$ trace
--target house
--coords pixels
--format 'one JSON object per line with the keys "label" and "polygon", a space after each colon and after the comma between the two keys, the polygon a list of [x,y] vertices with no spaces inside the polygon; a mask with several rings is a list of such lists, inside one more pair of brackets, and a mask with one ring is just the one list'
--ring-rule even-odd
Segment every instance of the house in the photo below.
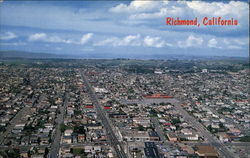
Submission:
{"label": "house", "polygon": [[89,109],[93,109],[94,107],[91,103],[90,105],[88,104],[84,106],[85,108]]}
{"label": "house", "polygon": [[137,124],[141,125],[146,128],[146,127],[150,127],[151,123],[150,125],[150,119],[148,118],[142,118],[138,117],[140,118],[133,118],[133,123],[137,125],[139,125]]}
{"label": "house", "polygon": [[191,155],[194,154],[194,149],[189,145],[179,144],[180,148],[184,151]]}
{"label": "house", "polygon": [[226,133],[224,132],[220,132],[216,134],[218,135],[220,141],[224,142],[228,142],[229,140]]}
{"label": "house", "polygon": [[187,128],[183,128],[181,131],[181,134],[179,134],[180,139],[183,140],[195,141],[199,140],[199,138],[198,134],[197,134],[192,130]]}
{"label": "house", "polygon": [[49,137],[45,136],[41,136],[43,137],[40,137],[40,144],[43,145],[49,144]]}
{"label": "house", "polygon": [[108,115],[110,116],[108,117],[113,118],[128,118],[128,115],[125,113],[112,113]]}
{"label": "house", "polygon": [[235,128],[229,128],[229,131],[235,135],[237,135],[237,136],[241,134],[241,131],[239,129]]}
{"label": "house", "polygon": [[78,140],[78,142],[84,142],[86,138],[84,134],[78,134],[77,138]]}
{"label": "house", "polygon": [[30,156],[32,157],[30,158],[44,158],[44,155],[42,154],[35,154]]}
{"label": "house", "polygon": [[63,136],[63,143],[71,144],[72,142],[72,136]]}
{"label": "house", "polygon": [[150,139],[150,141],[160,141],[160,138],[157,132],[153,131],[149,131],[151,132],[148,132]]}
{"label": "house", "polygon": [[167,136],[170,142],[177,142],[178,139],[177,138],[176,134],[175,134],[171,132],[172,133],[167,133]]}
{"label": "house", "polygon": [[85,125],[85,126],[87,129],[88,130],[93,130],[102,129],[102,126],[100,122],[96,123],[90,123]]}
{"label": "house", "polygon": [[37,151],[39,154],[44,154],[45,152],[45,148],[47,147],[39,147],[38,146]]}
{"label": "house", "polygon": [[229,141],[231,141],[238,140],[240,137],[236,135],[235,135],[232,133],[227,133],[226,137],[227,137]]}
{"label": "house", "polygon": [[20,156],[24,158],[28,158],[28,154],[29,150],[28,148],[21,148],[20,151]]}
{"label": "house", "polygon": [[192,135],[193,133],[190,129],[184,128],[182,130],[181,128],[181,133],[183,133],[185,135]]}
{"label": "house", "polygon": [[73,132],[73,130],[72,129],[68,129],[64,131],[64,136],[71,136]]}
{"label": "house", "polygon": [[29,143],[29,137],[27,136],[23,136],[21,140],[21,145],[28,145]]}
{"label": "house", "polygon": [[94,146],[88,145],[90,146],[84,146],[84,150],[86,153],[97,152],[101,152],[102,150],[101,151],[101,146]]}
{"label": "house", "polygon": [[112,108],[112,106],[104,106],[103,108],[106,110],[111,110]]}
{"label": "house", "polygon": [[193,134],[189,135],[179,134],[180,139],[186,141],[184,140],[193,141],[198,141],[199,139],[199,138],[198,134]]}
{"label": "house", "polygon": [[31,136],[30,139],[30,144],[33,145],[38,145],[38,137],[36,136]]}

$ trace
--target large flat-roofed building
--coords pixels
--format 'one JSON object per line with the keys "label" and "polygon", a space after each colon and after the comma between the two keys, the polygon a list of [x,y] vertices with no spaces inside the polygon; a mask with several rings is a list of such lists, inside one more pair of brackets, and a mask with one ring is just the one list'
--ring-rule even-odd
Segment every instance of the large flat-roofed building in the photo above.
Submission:
{"label": "large flat-roofed building", "polygon": [[200,145],[196,147],[198,148],[197,149],[195,153],[200,157],[203,158],[218,158],[219,154],[218,153],[212,146],[206,145]]}
{"label": "large flat-roofed building", "polygon": [[149,132],[135,131],[121,131],[121,132],[123,139],[124,140],[130,142],[128,141],[132,141],[141,142],[150,141],[150,137],[148,133]]}

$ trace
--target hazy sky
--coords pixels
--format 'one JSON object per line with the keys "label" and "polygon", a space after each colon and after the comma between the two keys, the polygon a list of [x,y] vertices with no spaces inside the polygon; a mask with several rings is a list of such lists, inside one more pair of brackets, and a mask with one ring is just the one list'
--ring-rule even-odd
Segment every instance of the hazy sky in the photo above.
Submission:
{"label": "hazy sky", "polygon": [[[104,55],[125,56],[129,56],[155,54],[183,54],[217,56],[248,56],[249,52],[249,6],[247,1],[146,1],[62,1],[46,1],[42,2],[36,1],[5,1],[0,3],[0,50],[19,50],[33,52],[41,52],[63,54],[84,55],[86,54],[94,56],[100,54]],[[229,19],[233,18],[238,20],[239,26],[167,26],[165,22],[166,17],[178,17],[182,19],[194,19],[196,16],[200,22],[205,17],[220,17],[223,19]]]}

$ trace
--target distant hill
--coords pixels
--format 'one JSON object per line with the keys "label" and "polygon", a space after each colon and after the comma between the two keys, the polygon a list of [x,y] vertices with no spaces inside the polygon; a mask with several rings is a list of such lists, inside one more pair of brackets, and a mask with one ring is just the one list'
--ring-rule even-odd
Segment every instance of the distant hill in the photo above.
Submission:
{"label": "distant hill", "polygon": [[12,50],[14,51],[9,50],[7,51],[0,51],[0,59],[6,58],[13,58],[34,59],[83,59],[116,59],[121,58],[132,59],[151,60],[149,59],[160,60],[245,60],[249,61],[247,57],[236,57],[216,56],[200,56],[190,55],[184,54],[186,55],[174,54],[160,54],[140,55],[131,57],[129,54],[125,54],[121,55],[106,53],[97,53],[78,55],[74,55],[66,54],[68,55],[62,54],[42,53],[32,52],[18,51]]}
{"label": "distant hill", "polygon": [[0,51],[0,58],[20,58],[35,59],[39,59],[56,58],[70,58],[69,56],[63,55],[52,54],[46,53],[35,53],[31,52],[17,51]]}

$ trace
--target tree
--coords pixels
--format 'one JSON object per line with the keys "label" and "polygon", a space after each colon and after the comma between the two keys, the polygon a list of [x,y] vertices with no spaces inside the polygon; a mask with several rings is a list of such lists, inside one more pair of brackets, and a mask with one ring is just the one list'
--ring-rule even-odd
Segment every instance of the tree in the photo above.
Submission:
{"label": "tree", "polygon": [[244,136],[240,138],[240,141],[245,142],[250,142],[250,136]]}
{"label": "tree", "polygon": [[85,134],[85,131],[84,126],[75,126],[74,129],[74,133],[83,134]]}
{"label": "tree", "polygon": [[74,155],[79,155],[84,154],[84,149],[78,148],[74,148],[73,147],[72,152]]}
{"label": "tree", "polygon": [[141,131],[145,131],[145,128],[141,125],[139,123],[138,128],[138,130]]}
{"label": "tree", "polygon": [[48,157],[47,156],[49,152],[49,150],[46,146],[45,150],[44,157]]}
{"label": "tree", "polygon": [[172,119],[171,123],[172,121],[172,124],[176,125],[175,124],[181,123],[180,119],[176,118],[178,119]]}
{"label": "tree", "polygon": [[61,132],[64,132],[67,128],[67,127],[63,122],[62,124],[61,122],[60,127]]}

